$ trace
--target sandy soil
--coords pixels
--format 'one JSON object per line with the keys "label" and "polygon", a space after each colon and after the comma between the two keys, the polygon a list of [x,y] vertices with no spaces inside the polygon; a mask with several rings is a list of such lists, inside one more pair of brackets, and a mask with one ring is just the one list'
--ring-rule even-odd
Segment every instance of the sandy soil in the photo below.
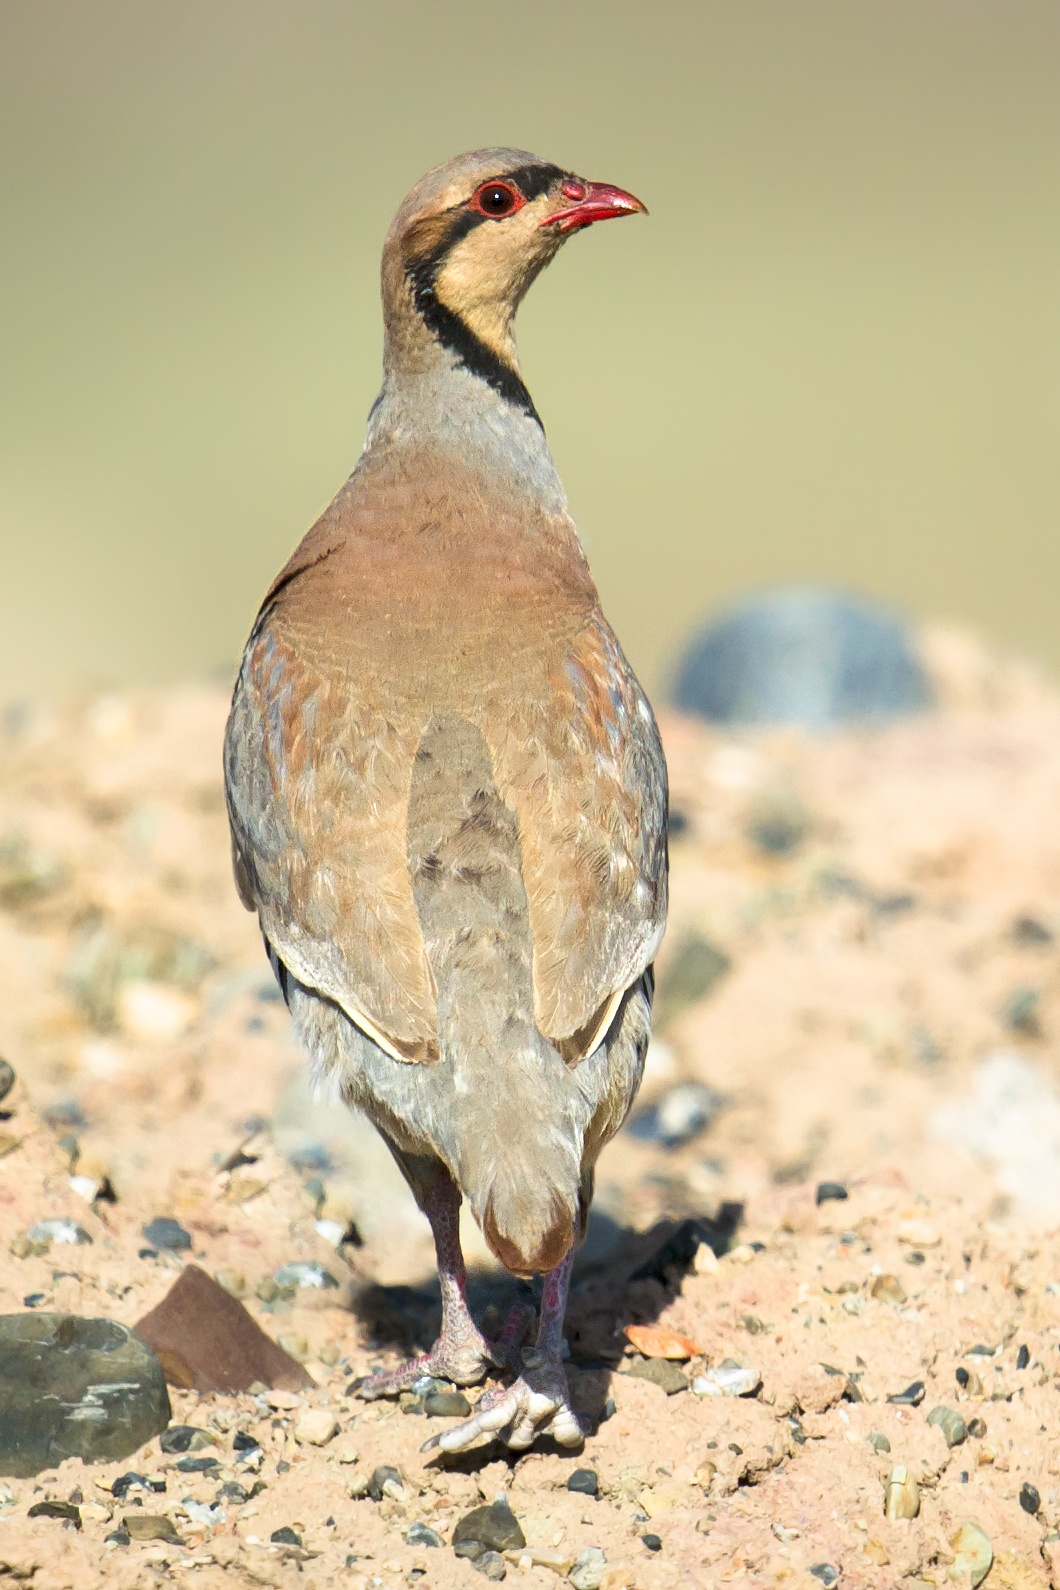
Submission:
{"label": "sandy soil", "polygon": [[[0,1124],[0,1313],[33,1306],[136,1321],[165,1295],[183,1258],[143,1255],[145,1222],[171,1214],[192,1234],[194,1260],[239,1293],[262,1326],[305,1363],[318,1388],[301,1399],[173,1393],[174,1419],[213,1431],[221,1467],[210,1477],[180,1472],[155,1442],[125,1462],[0,1482],[0,1573],[43,1587],[146,1586],[183,1575],[198,1585],[456,1586],[483,1582],[451,1549],[404,1543],[419,1520],[447,1539],[464,1511],[505,1491],[527,1538],[507,1574],[547,1586],[587,1546],[606,1553],[603,1589],[748,1582],[800,1586],[967,1582],[949,1540],[971,1518],[994,1543],[988,1586],[1060,1584],[1060,1475],[1055,1412],[1060,1363],[1060,980],[1060,695],[1050,682],[954,633],[924,638],[942,703],[938,713],[875,734],[730,736],[672,717],[664,725],[680,831],[673,840],[673,918],[659,968],[661,1022],[638,1115],[601,1160],[596,1218],[578,1268],[568,1325],[573,1397],[597,1428],[577,1457],[548,1447],[517,1457],[491,1445],[455,1460],[418,1451],[438,1422],[348,1393],[353,1378],[431,1335],[433,1268],[428,1233],[371,1129],[310,1098],[255,932],[231,887],[218,761],[225,697],[205,688],[9,711],[0,750],[0,1051],[19,1073]],[[685,1378],[729,1360],[761,1376],[756,1395],[716,1400],[644,1380],[625,1326],[670,1325],[696,1347]],[[129,1469],[167,1480],[142,1506],[170,1516],[183,1543],[107,1544],[131,1504],[110,1497],[109,1482]],[[207,1523],[201,1512],[235,1470],[235,1431],[261,1437],[265,1490]],[[674,1146],[651,1131],[651,1111],[685,1081],[710,1088],[707,1127]],[[270,1298],[269,1278],[291,1259],[319,1259],[341,1285]],[[75,1218],[93,1241],[26,1254],[25,1232],[56,1214]],[[512,1289],[470,1229],[477,1307],[501,1308]],[[899,1465],[920,1490],[916,1519],[884,1518],[887,1479]],[[82,1493],[82,1531],[26,1514],[33,1501]],[[306,1405],[332,1410],[336,1432],[320,1446],[295,1434]],[[665,1243],[692,1216],[723,1257],[691,1241],[668,1267]],[[952,1448],[927,1416],[938,1405],[959,1412],[973,1433]],[[399,1470],[401,1487],[378,1503],[358,1493],[379,1464]],[[575,1467],[598,1473],[599,1500],[565,1489]],[[814,1204],[822,1180],[843,1184],[847,1199]],[[287,1525],[303,1545],[271,1545],[270,1533]],[[916,1406],[885,1400],[922,1381]]]}

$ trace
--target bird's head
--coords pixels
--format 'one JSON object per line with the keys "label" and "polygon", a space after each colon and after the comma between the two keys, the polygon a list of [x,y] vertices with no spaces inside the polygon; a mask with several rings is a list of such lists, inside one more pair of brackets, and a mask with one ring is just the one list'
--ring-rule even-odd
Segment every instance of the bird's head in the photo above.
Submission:
{"label": "bird's head", "polygon": [[509,149],[486,149],[459,156],[427,174],[408,195],[391,226],[383,256],[383,297],[391,340],[413,357],[420,325],[462,363],[500,388],[507,370],[519,381],[512,325],[516,311],[529,286],[570,234],[601,220],[647,211],[641,201],[618,187],[586,180],[526,152]]}

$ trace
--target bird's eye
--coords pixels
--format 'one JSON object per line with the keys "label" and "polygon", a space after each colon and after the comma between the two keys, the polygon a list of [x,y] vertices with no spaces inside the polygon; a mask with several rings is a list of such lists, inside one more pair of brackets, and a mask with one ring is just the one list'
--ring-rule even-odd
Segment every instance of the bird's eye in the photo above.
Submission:
{"label": "bird's eye", "polygon": [[482,186],[475,194],[471,202],[471,206],[485,216],[492,218],[502,218],[521,206],[522,200],[513,188],[503,182],[490,182]]}

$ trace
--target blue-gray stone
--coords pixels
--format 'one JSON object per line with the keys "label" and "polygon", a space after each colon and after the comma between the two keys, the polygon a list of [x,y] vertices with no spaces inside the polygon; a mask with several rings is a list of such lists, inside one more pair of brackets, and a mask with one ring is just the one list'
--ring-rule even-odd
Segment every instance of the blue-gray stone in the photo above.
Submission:
{"label": "blue-gray stone", "polygon": [[678,667],[674,701],[682,709],[718,723],[743,724],[787,723],[819,728],[854,722],[879,721],[926,709],[934,703],[931,687],[903,621],[870,601],[822,589],[786,588],[759,594],[705,629],[690,645]]}

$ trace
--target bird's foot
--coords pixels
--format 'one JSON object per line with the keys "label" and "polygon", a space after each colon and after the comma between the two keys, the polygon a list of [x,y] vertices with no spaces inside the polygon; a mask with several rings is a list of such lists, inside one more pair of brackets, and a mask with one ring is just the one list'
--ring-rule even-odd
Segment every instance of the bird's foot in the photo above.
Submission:
{"label": "bird's foot", "polygon": [[422,1446],[421,1451],[437,1449],[449,1452],[465,1450],[483,1436],[497,1436],[512,1449],[523,1450],[540,1434],[551,1435],[561,1446],[574,1447],[584,1443],[584,1430],[570,1405],[568,1385],[562,1365],[531,1350],[524,1355],[522,1374],[510,1386],[487,1391],[480,1400],[472,1418],[433,1437]]}
{"label": "bird's foot", "polygon": [[518,1369],[520,1346],[534,1311],[522,1305],[515,1305],[510,1311],[500,1336],[492,1343],[477,1330],[469,1316],[464,1327],[439,1337],[430,1353],[412,1360],[396,1369],[365,1377],[355,1386],[356,1394],[366,1401],[396,1395],[424,1377],[443,1379],[461,1386],[477,1384],[494,1368]]}

